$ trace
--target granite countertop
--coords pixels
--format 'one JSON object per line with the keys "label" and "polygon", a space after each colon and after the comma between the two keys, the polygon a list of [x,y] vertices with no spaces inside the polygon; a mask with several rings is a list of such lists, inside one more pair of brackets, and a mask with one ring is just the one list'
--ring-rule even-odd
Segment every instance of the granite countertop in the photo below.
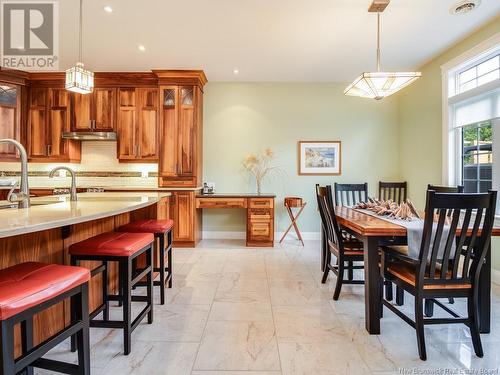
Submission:
{"label": "granite countertop", "polygon": [[162,198],[171,195],[167,192],[111,192],[107,193],[79,193],[77,202],[69,202],[69,195],[60,195],[35,198],[31,199],[32,206],[26,209],[8,208],[10,203],[6,201],[0,201],[0,216],[0,238],[2,238],[71,225],[109,217],[132,211],[155,204]]}
{"label": "granite countertop", "polygon": [[274,194],[270,194],[242,193],[215,193],[213,194],[197,194],[196,197],[199,198],[212,198],[210,197],[217,198],[237,198],[241,197],[246,198],[274,198],[277,196]]}

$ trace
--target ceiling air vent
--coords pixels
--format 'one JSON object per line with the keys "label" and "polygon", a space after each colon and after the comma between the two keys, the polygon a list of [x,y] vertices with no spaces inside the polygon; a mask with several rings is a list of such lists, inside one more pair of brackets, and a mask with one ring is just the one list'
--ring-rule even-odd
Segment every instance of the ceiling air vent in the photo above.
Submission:
{"label": "ceiling air vent", "polygon": [[450,12],[452,14],[457,15],[461,15],[466,14],[472,11],[478,7],[481,3],[481,0],[464,0],[457,3],[451,7]]}

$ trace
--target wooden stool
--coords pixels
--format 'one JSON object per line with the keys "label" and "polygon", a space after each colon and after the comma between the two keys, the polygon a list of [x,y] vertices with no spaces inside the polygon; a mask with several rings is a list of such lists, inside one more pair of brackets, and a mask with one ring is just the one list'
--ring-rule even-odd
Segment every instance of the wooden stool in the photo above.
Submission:
{"label": "wooden stool", "polygon": [[[152,233],[159,242],[159,247],[158,251],[159,255],[159,267],[153,267],[153,271],[160,273],[160,281],[154,281],[154,286],[160,286],[160,302],[163,306],[165,302],[165,283],[169,282],[167,287],[172,288],[173,267],[172,254],[172,229],[174,224],[172,220],[138,220],[124,225],[118,228],[118,231],[122,232],[137,233]],[[167,267],[165,264],[165,254],[167,254]],[[137,286],[144,286],[140,282]],[[155,250],[156,248],[156,241],[155,243]]]}
{"label": "wooden stool", "polygon": [[[27,262],[0,270],[0,326],[1,342],[0,375],[11,375],[23,372],[28,375],[32,375],[35,367],[57,372],[90,375],[89,315],[88,310],[88,283],[90,276],[89,270],[84,268],[33,262]],[[68,298],[71,298],[72,310],[72,318],[69,326],[44,341],[33,347],[33,316],[38,313]],[[47,352],[71,336],[78,342],[78,365],[42,358]],[[15,359],[14,338],[14,325],[21,324],[22,355]]]}
{"label": "wooden stool", "polygon": [[[152,244],[155,238],[149,233],[129,233],[107,232],[69,246],[69,253],[71,257],[71,264],[76,265],[81,261],[102,261],[101,265],[91,271],[91,277],[102,273],[103,280],[102,284],[103,304],[90,314],[90,327],[119,328],[124,329],[124,354],[128,355],[131,350],[131,333],[147,315],[149,324],[153,323],[153,257]],[[119,268],[118,272],[120,289],[118,295],[110,295],[108,291],[108,265],[110,261],[118,262]],[[123,305],[123,320],[117,321],[109,320],[109,301],[120,301]],[[131,296],[132,288],[145,277],[147,278],[147,296]],[[131,302],[146,302],[146,306],[132,322],[131,314]],[[146,267],[136,271],[131,264],[142,254],[146,254]],[[98,321],[94,318],[102,312],[104,318]],[[72,340],[72,350],[76,351],[76,342]]]}
{"label": "wooden stool", "polygon": [[[297,225],[297,220],[300,215],[304,209],[307,203],[303,202],[302,198],[294,197],[285,197],[284,201],[284,205],[286,209],[291,220],[291,223],[285,232],[280,240],[281,244],[284,239],[293,226],[299,240],[304,247],[304,243],[301,234]],[[300,208],[295,216],[291,208]]]}

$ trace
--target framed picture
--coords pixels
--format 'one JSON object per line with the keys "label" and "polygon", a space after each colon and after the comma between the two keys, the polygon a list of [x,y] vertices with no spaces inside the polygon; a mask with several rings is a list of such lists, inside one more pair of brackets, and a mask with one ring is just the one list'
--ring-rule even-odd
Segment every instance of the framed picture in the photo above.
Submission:
{"label": "framed picture", "polygon": [[341,141],[299,141],[298,145],[299,159],[299,175],[341,175]]}

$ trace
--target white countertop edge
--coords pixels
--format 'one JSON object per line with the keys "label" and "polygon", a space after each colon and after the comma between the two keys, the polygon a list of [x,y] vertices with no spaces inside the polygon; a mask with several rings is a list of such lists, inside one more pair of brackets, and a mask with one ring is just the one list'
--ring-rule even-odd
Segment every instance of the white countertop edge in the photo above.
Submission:
{"label": "white countertop edge", "polygon": [[[132,206],[116,209],[109,211],[104,211],[101,213],[94,214],[81,217],[68,218],[64,219],[50,220],[50,222],[37,224],[32,224],[27,226],[16,228],[6,228],[4,229],[0,228],[0,238],[4,238],[51,229],[88,222],[93,220],[97,220],[122,214],[150,206],[159,202],[162,197],[158,196],[157,198],[151,198],[146,202],[142,202]],[[54,203],[54,205],[63,204],[68,204],[68,202],[63,202],[59,203]],[[47,207],[45,206],[37,206],[40,207]]]}

